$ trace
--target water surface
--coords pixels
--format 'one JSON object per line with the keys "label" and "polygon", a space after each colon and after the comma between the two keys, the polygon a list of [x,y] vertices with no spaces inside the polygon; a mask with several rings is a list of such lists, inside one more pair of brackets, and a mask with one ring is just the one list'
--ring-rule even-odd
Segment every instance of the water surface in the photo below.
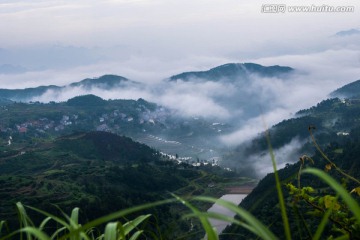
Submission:
{"label": "water surface", "polygon": [[[232,202],[237,205],[248,195],[246,194],[225,194],[227,195],[223,195],[220,199],[221,199]],[[210,208],[209,207],[208,212],[213,212],[223,214],[227,216],[232,217],[236,215],[231,211],[223,207],[216,204],[215,204]],[[219,235],[222,232],[228,224],[230,223],[215,219],[210,219],[210,222],[213,227],[215,227]]]}

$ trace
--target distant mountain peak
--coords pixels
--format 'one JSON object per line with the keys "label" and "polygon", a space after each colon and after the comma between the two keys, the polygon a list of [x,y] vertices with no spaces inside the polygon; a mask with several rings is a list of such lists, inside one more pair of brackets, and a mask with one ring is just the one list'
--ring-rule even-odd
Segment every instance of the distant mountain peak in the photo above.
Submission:
{"label": "distant mountain peak", "polygon": [[124,83],[136,83],[124,77],[115,75],[107,74],[109,75],[104,75],[100,77],[96,78],[89,78],[82,80],[83,81],[73,83],[68,86],[72,87],[82,87],[87,88],[98,87],[102,88],[109,89]]}
{"label": "distant mountain peak", "polygon": [[276,66],[263,66],[259,64],[253,63],[228,63],[223,65],[222,65],[209,69],[211,70],[203,71],[185,72],[177,75],[171,76],[169,80],[172,81],[182,80],[185,81],[189,81],[192,79],[204,79],[210,81],[218,81],[225,78],[232,79],[244,77],[250,76],[248,75],[252,74],[256,74],[263,77],[274,77],[279,76],[290,73],[294,70],[294,68],[275,65]]}
{"label": "distant mountain peak", "polygon": [[105,90],[110,90],[117,87],[122,87],[128,84],[139,84],[138,82],[132,81],[124,77],[115,75],[108,74],[97,78],[87,78],[81,81],[69,84],[70,85],[60,86],[51,85],[47,86],[41,86],[33,88],[17,89],[0,89],[0,98],[4,98],[15,101],[22,101],[26,102],[31,100],[44,94],[48,91],[51,90],[55,92],[60,91],[68,87],[78,87],[86,90],[90,90],[94,88],[97,88]]}
{"label": "distant mountain peak", "polygon": [[334,36],[339,37],[341,37],[353,35],[358,35],[360,34],[360,30],[356,29],[350,29],[348,30],[340,31],[335,34]]}

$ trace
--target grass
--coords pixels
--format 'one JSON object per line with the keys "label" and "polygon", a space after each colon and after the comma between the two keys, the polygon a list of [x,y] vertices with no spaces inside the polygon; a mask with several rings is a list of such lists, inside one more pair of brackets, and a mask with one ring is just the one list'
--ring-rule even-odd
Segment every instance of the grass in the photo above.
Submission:
{"label": "grass", "polygon": [[269,133],[270,132],[266,131],[266,137],[269,148],[269,151],[271,159],[273,166],[275,179],[276,183],[276,187],[278,195],[281,212],[283,223],[285,235],[287,240],[291,240],[291,238],[290,227],[288,218],[285,205],[285,202],[282,191],[280,178],[279,178],[277,169],[276,165],[275,156],[272,147],[270,139]]}
{"label": "grass", "polygon": [[[85,239],[114,240],[129,239],[134,240],[144,236],[149,236],[149,232],[145,232],[143,226],[152,215],[147,214],[137,216],[134,220],[121,221],[118,219],[124,219],[127,215],[158,206],[177,202],[186,206],[192,212],[182,217],[187,218],[199,218],[208,239],[213,240],[218,240],[219,235],[209,222],[210,218],[222,220],[241,226],[260,238],[268,240],[279,239],[261,221],[242,208],[230,202],[224,200],[201,196],[188,199],[184,199],[173,194],[173,198],[130,208],[119,211],[86,223],[83,225],[79,223],[79,208],[74,208],[69,216],[64,213],[62,218],[29,206],[25,206],[20,203],[16,203],[20,225],[19,229],[4,236],[7,229],[5,220],[0,222],[0,240],[11,239],[24,239],[28,240],[37,239],[42,240],[63,239],[76,240]],[[317,177],[329,185],[345,203],[352,212],[358,223],[360,223],[360,208],[358,202],[348,193],[346,189],[329,175],[320,170],[312,168],[304,169],[302,174],[311,174]],[[230,217],[217,213],[205,212],[198,210],[191,202],[193,201],[208,203],[215,203],[228,209],[235,213],[238,218]],[[31,210],[44,215],[44,219],[37,227],[32,221],[27,214],[27,210]],[[314,239],[320,239],[330,214],[328,210],[325,214],[313,238]],[[59,227],[52,232],[46,227],[51,222],[56,222]],[[158,233],[152,233],[152,239],[162,239]],[[103,231],[95,230],[105,224],[106,225]],[[338,239],[347,239],[349,238],[345,235]],[[284,204],[281,208],[286,208]],[[285,233],[288,230],[284,229]]]}

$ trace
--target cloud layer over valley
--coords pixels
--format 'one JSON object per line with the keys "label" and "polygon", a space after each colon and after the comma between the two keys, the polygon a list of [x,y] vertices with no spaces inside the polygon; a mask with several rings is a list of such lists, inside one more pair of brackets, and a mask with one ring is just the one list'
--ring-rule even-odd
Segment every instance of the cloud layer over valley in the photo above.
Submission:
{"label": "cloud layer over valley", "polygon": [[[189,81],[169,81],[165,75],[151,80],[140,78],[147,73],[138,72],[138,76],[130,79],[141,83],[137,85],[126,85],[115,89],[107,90],[95,88],[90,90],[79,87],[75,88],[67,87],[60,92],[50,91],[39,97],[32,100],[37,101],[64,101],[75,96],[91,93],[106,99],[135,99],[142,98],[170,108],[181,115],[190,116],[201,116],[228,122],[239,127],[238,131],[222,138],[223,142],[229,145],[237,145],[249,139],[265,129],[265,125],[269,127],[282,120],[290,117],[299,110],[310,107],[327,98],[328,94],[335,89],[360,78],[360,50],[339,49],[341,50],[330,50],[309,55],[290,55],[271,58],[257,59],[253,61],[266,65],[278,64],[292,67],[296,70],[291,74],[284,77],[262,77],[252,74],[247,81],[240,77],[235,81],[228,81],[224,79],[220,81],[207,81],[203,79],[193,79]],[[85,73],[72,75],[71,80],[76,76],[85,78]],[[20,77],[14,75],[9,78]],[[150,75],[156,75],[153,71]],[[126,74],[120,75],[128,77]],[[63,79],[67,77],[62,75]],[[64,84],[70,81],[66,80]]]}

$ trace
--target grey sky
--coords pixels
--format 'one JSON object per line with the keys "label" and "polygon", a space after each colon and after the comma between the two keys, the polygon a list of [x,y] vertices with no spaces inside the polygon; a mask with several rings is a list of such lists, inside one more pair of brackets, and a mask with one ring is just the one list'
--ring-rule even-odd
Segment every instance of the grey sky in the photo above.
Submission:
{"label": "grey sky", "polygon": [[[159,65],[164,62],[197,57],[200,62],[194,68],[205,67],[228,60],[240,61],[278,55],[309,53],[324,50],[330,46],[323,42],[338,31],[360,28],[360,1],[298,1],[294,0],[281,2],[289,5],[308,5],[355,6],[355,12],[351,13],[261,13],[261,7],[270,1],[210,0],[66,0],[35,0],[31,1],[3,0],[0,3],[0,28],[1,32],[0,47],[4,51],[8,50],[6,59],[0,59],[0,64],[6,64],[7,58],[14,65],[23,65],[28,68],[41,68],[72,67],[102,62],[123,62],[133,58],[142,58],[151,61],[159,61]],[[181,69],[191,68],[182,63]],[[40,55],[32,59],[34,52]],[[211,57],[214,61],[205,61]],[[199,58],[204,58],[203,64]]]}
{"label": "grey sky", "polygon": [[[262,6],[273,2],[261,0],[244,1],[240,0],[53,0],[0,0],[0,69],[12,74],[0,74],[0,88],[14,88],[53,84],[64,84],[80,80],[87,77],[96,77],[106,73],[118,74],[138,81],[157,82],[171,75],[185,71],[204,70],[229,62],[256,62],[268,65],[282,64],[306,71],[303,67],[314,69],[325,68],[324,63],[330,59],[322,59],[328,50],[340,52],[351,51],[352,55],[341,54],[342,60],[359,66],[359,62],[353,62],[353,55],[360,51],[360,33],[335,37],[336,32],[360,29],[360,4],[359,0],[337,1],[308,1],[288,0],[280,3],[290,6],[320,6],[324,5],[335,6],[354,6],[354,13],[300,13],[261,13]],[[343,77],[342,81],[351,81],[359,77],[355,75]],[[312,62],[303,63],[302,58]]]}

